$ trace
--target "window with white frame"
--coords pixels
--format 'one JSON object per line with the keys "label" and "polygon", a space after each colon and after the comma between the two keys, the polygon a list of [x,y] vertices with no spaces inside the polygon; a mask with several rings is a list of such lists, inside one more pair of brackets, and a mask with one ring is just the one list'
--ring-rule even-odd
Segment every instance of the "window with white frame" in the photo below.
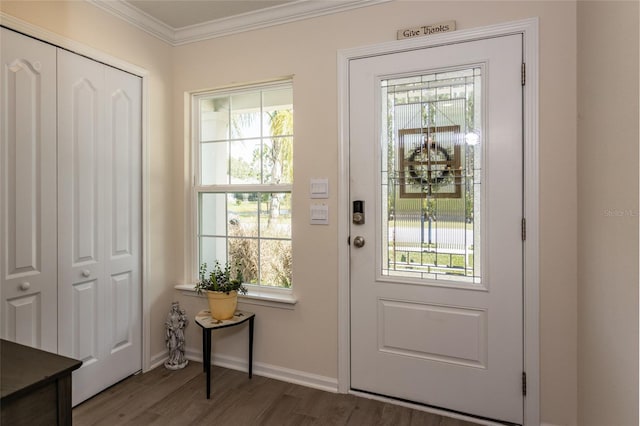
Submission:
{"label": "window with white frame", "polygon": [[291,288],[292,282],[291,210],[293,135],[293,97],[291,80],[278,83],[197,94],[193,96],[193,151],[195,155],[194,204],[196,210],[198,267],[205,263],[211,268],[216,261],[240,265],[245,283],[265,286]]}

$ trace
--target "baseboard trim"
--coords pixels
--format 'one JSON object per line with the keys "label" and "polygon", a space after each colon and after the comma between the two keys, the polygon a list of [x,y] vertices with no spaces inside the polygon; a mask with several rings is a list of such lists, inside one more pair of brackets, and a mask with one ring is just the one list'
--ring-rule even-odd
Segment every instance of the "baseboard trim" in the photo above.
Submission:
{"label": "baseboard trim", "polygon": [[165,350],[161,352],[156,354],[152,356],[149,362],[149,369],[144,371],[145,372],[152,370],[164,364],[164,363],[168,358],[168,354]]}
{"label": "baseboard trim", "polygon": [[[253,373],[256,375],[270,378],[300,385],[325,391],[336,393],[338,388],[337,378],[333,378],[265,363],[258,362],[254,362],[253,369]],[[213,354],[212,364],[218,366],[240,371],[247,371],[247,360],[243,358],[239,358],[225,355],[219,355]],[[185,354],[187,359],[198,362],[202,362],[202,351],[187,348]]]}

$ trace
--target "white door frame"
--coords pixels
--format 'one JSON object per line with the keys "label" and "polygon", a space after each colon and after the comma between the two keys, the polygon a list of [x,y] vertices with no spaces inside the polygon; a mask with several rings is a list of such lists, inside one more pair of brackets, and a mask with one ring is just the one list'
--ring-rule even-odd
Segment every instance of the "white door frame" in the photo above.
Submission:
{"label": "white door frame", "polygon": [[524,211],[526,222],[526,239],[524,243],[524,312],[524,368],[527,374],[527,394],[524,400],[524,425],[539,424],[539,299],[539,227],[538,206],[539,202],[538,173],[538,18],[531,18],[523,20],[466,30],[462,30],[425,37],[395,41],[369,46],[340,50],[337,55],[338,77],[339,194],[338,201],[338,258],[339,262],[338,337],[338,391],[344,393],[350,393],[350,251],[347,242],[350,230],[349,159],[349,61],[360,58],[462,42],[492,37],[519,34],[523,34],[523,60],[526,65],[526,83],[523,88],[523,95]]}
{"label": "white door frame", "polygon": [[150,339],[150,327],[149,266],[149,226],[150,222],[149,203],[149,80],[149,74],[147,70],[102,52],[96,49],[41,28],[0,11],[0,25],[40,40],[71,51],[138,76],[142,79],[142,120],[141,124],[142,138],[142,196],[141,241],[142,245],[141,262],[141,293],[142,343],[142,370],[147,371],[151,368]]}

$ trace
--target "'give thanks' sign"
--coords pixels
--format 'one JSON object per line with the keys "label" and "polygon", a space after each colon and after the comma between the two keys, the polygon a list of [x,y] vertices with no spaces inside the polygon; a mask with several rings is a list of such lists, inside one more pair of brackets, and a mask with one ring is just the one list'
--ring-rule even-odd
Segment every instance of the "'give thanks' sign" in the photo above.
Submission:
{"label": "'give thanks' sign", "polygon": [[439,23],[400,30],[397,31],[397,38],[398,40],[402,39],[418,37],[431,35],[446,32],[453,31],[456,29],[456,25],[455,21],[446,21]]}

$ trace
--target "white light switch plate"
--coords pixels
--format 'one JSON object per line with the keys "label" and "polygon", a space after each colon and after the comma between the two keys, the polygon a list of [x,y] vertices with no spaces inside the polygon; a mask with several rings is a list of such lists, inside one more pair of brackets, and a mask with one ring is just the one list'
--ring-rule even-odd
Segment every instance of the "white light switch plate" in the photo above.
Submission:
{"label": "white light switch plate", "polygon": [[315,199],[325,199],[329,198],[329,186],[328,179],[310,179],[310,198]]}
{"label": "white light switch plate", "polygon": [[323,204],[312,204],[310,207],[310,224],[315,225],[328,225],[329,221],[329,210],[327,205]]}

